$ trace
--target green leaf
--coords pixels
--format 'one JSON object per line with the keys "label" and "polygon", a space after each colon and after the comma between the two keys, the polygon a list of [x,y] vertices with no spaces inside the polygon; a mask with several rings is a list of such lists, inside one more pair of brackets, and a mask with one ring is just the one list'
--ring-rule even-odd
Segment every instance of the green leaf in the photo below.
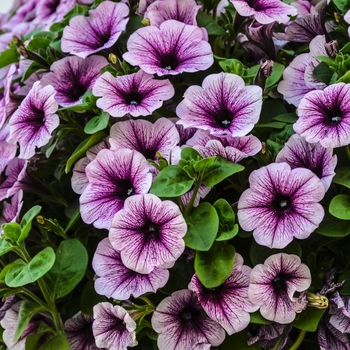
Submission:
{"label": "green leaf", "polygon": [[55,22],[57,23],[52,24],[50,28],[50,31],[53,32],[58,32],[63,31],[63,30],[65,26],[65,24],[60,22]]}
{"label": "green leaf", "polygon": [[302,312],[298,315],[296,319],[292,323],[293,326],[301,330],[303,330],[307,332],[315,332],[317,329],[320,320],[323,315],[326,311],[326,309],[320,309],[309,307]]}
{"label": "green leaf", "polygon": [[5,237],[9,239],[14,243],[17,241],[21,234],[21,227],[18,223],[14,222],[9,222],[11,223],[3,224],[2,227],[3,233]]}
{"label": "green leaf", "polygon": [[243,170],[244,166],[229,161],[217,156],[213,164],[204,172],[203,177],[203,181],[207,187],[211,187],[219,183],[228,177],[234,174]]}
{"label": "green leaf", "polygon": [[0,53],[0,68],[6,67],[7,66],[12,63],[14,63],[19,61],[19,53],[18,53],[16,48],[14,47]]}
{"label": "green leaf", "polygon": [[350,198],[348,195],[344,194],[339,194],[334,197],[331,201],[329,207],[329,213],[335,217],[342,220],[350,220]]}
{"label": "green leaf", "polygon": [[188,228],[187,232],[184,239],[186,246],[195,250],[202,251],[208,251],[211,247],[214,241],[218,231],[219,223],[219,219],[217,213],[215,209],[210,203],[206,202],[202,202],[195,208],[190,216],[185,215],[185,218]]}
{"label": "green leaf", "polygon": [[17,265],[19,263],[23,263],[23,260],[19,259],[16,259],[16,260],[5,266],[1,269],[0,276],[0,283],[4,283],[5,281],[5,277],[7,273],[11,267]]}
{"label": "green leaf", "polygon": [[69,172],[71,168],[78,159],[84,156],[87,150],[99,142],[106,136],[105,133],[104,133],[100,131],[92,135],[80,143],[74,151],[70,158],[68,159],[66,164],[65,171],[67,173]]}
{"label": "green leaf", "polygon": [[45,344],[41,346],[40,347],[38,350],[70,350],[70,348],[69,344],[65,335],[62,331],[59,331],[57,335],[49,340],[45,342]]}
{"label": "green leaf", "polygon": [[294,124],[297,120],[298,119],[297,115],[293,112],[294,113],[285,113],[277,116],[273,118],[274,120],[285,123]]}
{"label": "green leaf", "polygon": [[28,235],[31,229],[32,224],[32,220],[39,214],[42,208],[40,208],[42,207],[38,205],[33,207],[23,216],[23,217],[20,223],[20,224],[22,231],[20,236],[18,239],[18,243],[22,242]]}
{"label": "green leaf", "polygon": [[149,192],[160,197],[176,197],[182,195],[190,190],[194,183],[194,179],[190,178],[186,171],[178,166],[174,165],[170,165],[160,171],[153,184]]}
{"label": "green leaf", "polygon": [[41,251],[27,264],[25,263],[17,264],[10,269],[9,270],[5,278],[5,283],[10,287],[19,287],[34,282],[46,274],[50,270],[53,265],[55,261],[55,252],[51,247],[47,247]]}
{"label": "green leaf", "polygon": [[265,87],[267,88],[271,87],[279,81],[282,76],[285,66],[276,62],[274,62],[271,76],[267,78]]}
{"label": "green leaf", "polygon": [[324,236],[333,237],[344,237],[350,234],[350,222],[345,220],[341,220],[333,216],[326,212],[323,220],[320,225],[315,231],[316,232]]}
{"label": "green leaf", "polygon": [[262,350],[262,348],[256,344],[249,345],[247,344],[248,340],[248,336],[246,330],[244,330],[244,331],[227,336],[226,337],[224,341],[218,348],[218,350]]}
{"label": "green leaf", "polygon": [[200,11],[197,16],[196,18],[198,27],[203,27],[207,30],[208,34],[209,35],[222,36],[226,34],[225,30],[218,25],[213,19],[213,18],[204,12]]}
{"label": "green leaf", "polygon": [[313,71],[313,77],[317,79],[319,81],[324,83],[328,85],[331,80],[334,73],[332,69],[330,69],[328,65],[324,62],[321,62],[321,63],[317,65]]}
{"label": "green leaf", "polygon": [[4,236],[0,237],[0,256],[1,256],[12,250],[14,250],[14,248],[10,243],[6,241]]}
{"label": "green leaf", "polygon": [[338,8],[342,13],[343,14],[345,14],[350,8],[350,4],[348,0],[333,0],[333,2]]}
{"label": "green leaf", "polygon": [[38,305],[38,304],[28,300],[24,300],[21,305],[19,310],[18,317],[17,325],[14,337],[14,341],[17,342],[20,338],[28,324],[33,316],[40,312],[45,310],[44,306]]}
{"label": "green leaf", "polygon": [[215,242],[208,252],[203,252],[197,251],[194,262],[195,271],[201,283],[207,288],[214,288],[220,286],[228,277],[231,273],[234,265],[235,249],[232,245],[221,242]]}
{"label": "green leaf", "polygon": [[338,279],[338,283],[339,282],[345,281],[344,282],[343,286],[339,289],[339,293],[342,295],[350,295],[350,270],[347,270],[341,274]]}
{"label": "green leaf", "polygon": [[334,183],[342,185],[348,188],[350,188],[350,167],[343,167],[339,169],[338,168],[336,174],[333,179],[333,181]]}
{"label": "green leaf", "polygon": [[49,45],[51,40],[47,38],[35,38],[31,40],[28,45],[27,48],[32,51],[35,51],[41,48],[46,49]]}
{"label": "green leaf", "polygon": [[238,232],[238,226],[235,222],[235,215],[231,206],[225,199],[221,198],[214,203],[213,206],[217,212],[219,219],[219,227],[218,236],[216,237],[216,241],[221,241],[228,240],[234,237]]}
{"label": "green leaf", "polygon": [[266,123],[260,124],[255,125],[256,128],[268,128],[279,129],[283,129],[285,127],[286,123],[282,122],[275,121],[275,122]]}
{"label": "green leaf", "polygon": [[106,301],[106,297],[97,294],[94,288],[94,281],[91,280],[87,282],[88,283],[84,286],[80,299],[80,306],[81,312],[87,315],[92,316],[93,316],[93,307],[100,302],[102,302]]}
{"label": "green leaf", "polygon": [[193,167],[198,172],[203,173],[212,166],[216,159],[216,156],[214,156],[212,157],[206,158],[196,162]]}
{"label": "green leaf", "polygon": [[189,162],[193,160],[195,160],[195,161],[203,159],[203,158],[198,151],[191,147],[184,147],[181,151],[181,159]]}
{"label": "green leaf", "polygon": [[257,324],[269,324],[272,322],[267,320],[263,317],[262,316],[259,311],[257,311],[255,312],[250,314],[250,323]]}
{"label": "green leaf", "polygon": [[105,112],[102,112],[101,115],[96,116],[91,119],[85,126],[84,128],[84,132],[87,134],[93,134],[98,131],[103,130],[108,126],[109,118],[109,114]]}
{"label": "green leaf", "polygon": [[56,253],[56,259],[54,264],[50,271],[45,275],[45,279],[51,288],[54,295],[58,298],[60,298],[66,295],[73,290],[76,285],[81,281],[85,274],[88,262],[88,256],[87,251],[83,244],[77,239],[69,239],[61,242]]}

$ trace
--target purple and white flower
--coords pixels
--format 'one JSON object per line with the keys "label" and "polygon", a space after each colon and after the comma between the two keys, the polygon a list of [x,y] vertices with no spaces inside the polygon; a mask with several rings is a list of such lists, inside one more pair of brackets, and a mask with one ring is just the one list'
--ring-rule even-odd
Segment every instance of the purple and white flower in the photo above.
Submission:
{"label": "purple and white flower", "polygon": [[341,296],[338,291],[335,291],[330,299],[331,304],[330,305],[330,314],[332,315],[329,320],[329,323],[336,329],[342,333],[350,333],[350,296]]}
{"label": "purple and white flower", "polygon": [[94,320],[91,316],[86,315],[81,312],[79,312],[71,318],[66,321],[64,325],[64,331],[68,341],[71,350],[97,350],[99,349],[96,345],[95,339],[92,332],[92,324]]}
{"label": "purple and white flower", "polygon": [[[179,134],[175,125],[169,120],[165,118],[160,118],[153,124],[146,120],[129,120],[117,123],[112,126],[110,133],[111,138],[109,140],[112,149],[117,151],[120,149],[125,148],[138,151],[147,159],[157,161],[157,152],[160,152],[165,159],[169,159],[171,153],[179,142]],[[151,170],[154,169],[152,165]]]}
{"label": "purple and white flower", "polygon": [[123,208],[125,199],[136,194],[147,193],[151,186],[152,180],[152,175],[149,170],[149,165],[147,161],[139,152],[126,149],[116,151],[112,151],[108,149],[102,149],[86,168],[86,173],[89,183],[85,188],[80,198],[80,210],[83,221],[87,223],[94,223],[95,228],[102,228],[109,229],[113,218],[116,213]]}
{"label": "purple and white flower", "polygon": [[188,288],[196,293],[201,305],[209,317],[220,324],[226,331],[230,335],[239,332],[247,327],[250,322],[250,317],[249,313],[257,310],[260,306],[253,305],[248,296],[248,290],[251,268],[243,264],[243,259],[241,255],[236,252],[235,260],[232,272],[223,284],[216,288],[208,289],[203,286],[196,275],[193,276]]}
{"label": "purple and white flower", "polygon": [[314,174],[318,176],[324,185],[326,190],[328,190],[335,175],[335,168],[337,164],[337,156],[333,154],[333,149],[323,147],[318,143],[309,144],[305,139],[294,133],[276,157],[276,163],[285,162],[289,164],[292,169],[300,167],[310,169]]}
{"label": "purple and white flower", "polygon": [[43,146],[47,144],[51,137],[51,133],[59,126],[59,117],[55,113],[59,107],[55,99],[55,91],[53,87],[49,85],[44,87],[40,86],[40,82],[36,82],[17,110],[12,116],[9,122],[10,126],[10,141],[18,142],[20,146],[19,158],[30,159],[35,153],[35,148]]}
{"label": "purple and white flower", "polygon": [[251,135],[240,137],[233,137],[229,135],[219,137],[212,135],[207,131],[203,130],[197,130],[197,131],[192,138],[188,140],[186,144],[196,149],[205,159],[214,156],[219,156],[232,162],[237,163],[246,157],[255,155],[262,149],[262,145],[259,139],[255,136]]}
{"label": "purple and white flower", "polygon": [[193,72],[205,70],[211,66],[214,62],[213,55],[210,44],[204,40],[203,32],[199,27],[185,24],[175,20],[168,20],[160,24],[159,28],[155,26],[149,26],[139,29],[130,36],[127,45],[128,52],[124,53],[123,58],[129,63],[134,66],[138,66],[147,73],[160,76],[167,75],[176,75],[185,72]]}
{"label": "purple and white flower", "polygon": [[108,64],[108,60],[101,56],[94,55],[85,59],[75,56],[66,57],[53,63],[50,68],[51,72],[47,74],[45,74],[41,80],[41,85],[52,85],[56,91],[55,99],[62,107],[67,107],[82,103],[82,96],[90,89],[91,89],[97,79],[100,75],[100,70]]}
{"label": "purple and white flower", "polygon": [[295,16],[298,14],[297,9],[291,6],[286,4],[279,0],[230,0],[233,5],[237,11],[240,15],[245,17],[254,16],[256,21],[262,24],[268,24],[276,21],[279,23],[286,23],[290,20],[289,16]]}
{"label": "purple and white flower", "polygon": [[195,349],[208,349],[212,346],[218,346],[225,340],[225,334],[224,330],[219,324],[208,317],[202,315],[202,309],[195,293],[185,289],[174,292],[171,296],[167,297],[160,302],[153,314],[151,321],[153,329],[160,334],[157,341],[157,344],[160,350]]}
{"label": "purple and white flower", "polygon": [[103,1],[97,8],[89,11],[89,17],[81,16],[76,16],[71,19],[68,26],[64,28],[62,37],[61,46],[62,51],[84,58],[92,54],[111,47],[115,44],[120,35],[125,28],[128,21],[129,7],[124,3],[117,3],[110,1]]}
{"label": "purple and white flower", "polygon": [[286,163],[273,163],[252,172],[249,178],[250,188],[244,191],[241,196],[238,203],[238,220],[241,227],[246,231],[250,231],[254,230],[253,234],[254,238],[258,244],[272,248],[285,248],[294,238],[303,239],[307,238],[319,225],[323,219],[324,215],[324,210],[321,204],[317,203],[324,197],[325,189],[321,180],[308,169],[298,168],[293,169]]}
{"label": "purple and white flower", "polygon": [[254,267],[250,275],[250,282],[248,292],[249,297],[252,303],[260,306],[260,312],[262,316],[268,320],[284,324],[292,323],[296,316],[296,310],[293,301],[293,296],[295,292],[302,292],[308,289],[311,284],[311,274],[309,268],[304,264],[302,264],[299,256],[282,253],[272,255],[265,260],[264,264],[259,264]]}
{"label": "purple and white flower", "polygon": [[202,5],[197,5],[195,0],[158,0],[149,5],[145,14],[144,13],[144,18],[149,18],[151,25],[159,27],[161,23],[167,20],[173,19],[186,24],[193,25],[197,25],[196,17],[201,6]]}
{"label": "purple and white flower", "polygon": [[1,236],[2,232],[1,226],[6,223],[19,221],[18,220],[19,214],[21,210],[23,204],[22,200],[23,196],[23,192],[24,191],[20,190],[15,194],[13,195],[10,202],[3,201],[2,204],[3,205],[2,212],[0,212],[0,234]]}
{"label": "purple and white flower", "polygon": [[[125,201],[123,209],[117,212],[113,219],[109,233],[109,237],[111,244],[116,250],[120,251],[121,259],[126,267],[139,273],[150,273],[155,267],[164,268],[170,268],[181,255],[186,247],[183,238],[187,231],[187,226],[179,208],[176,204],[168,200],[162,201],[156,196],[152,194],[145,194],[132,196]],[[132,246],[129,242],[133,242]]]}
{"label": "purple and white flower", "polygon": [[169,278],[169,271],[166,269],[154,268],[149,274],[142,274],[129,269],[122,262],[120,252],[114,249],[111,244],[109,239],[105,237],[98,245],[92,261],[92,266],[97,276],[94,287],[96,292],[101,295],[118,300],[128,300],[132,294],[136,298],[146,293],[151,292],[155,293],[160,288],[164,287]]}
{"label": "purple and white flower", "polygon": [[100,348],[106,348],[110,350],[127,350],[128,347],[133,347],[137,345],[135,329],[136,331],[136,323],[125,309],[118,305],[113,306],[111,303],[103,302],[94,306],[93,310],[94,316],[94,321],[92,327],[97,347]]}
{"label": "purple and white flower", "polygon": [[301,136],[305,138],[307,142],[314,143],[319,142],[323,147],[330,148],[341,147],[350,144],[350,84],[341,83],[337,83],[327,87],[322,91],[312,91],[306,94],[301,101],[298,108],[298,114],[299,118],[293,127],[296,132]]}
{"label": "purple and white flower", "polygon": [[114,117],[122,117],[129,113],[132,117],[146,116],[151,115],[154,111],[162,106],[164,100],[168,100],[173,97],[175,92],[173,87],[169,80],[159,80],[153,79],[153,75],[145,73],[141,70],[136,73],[128,75],[113,77],[109,72],[105,72],[96,82],[93,88],[93,94],[96,96],[103,96],[97,102],[97,106]]}
{"label": "purple and white flower", "polygon": [[332,349],[341,350],[350,350],[350,341],[347,335],[341,332],[330,324],[329,319],[329,315],[323,318],[322,318],[318,326],[318,330],[317,339],[321,350],[328,350]]}
{"label": "purple and white flower", "polygon": [[207,130],[214,135],[244,136],[250,132],[259,119],[262,105],[262,89],[258,86],[245,86],[244,80],[238,75],[227,73],[209,74],[203,81],[202,86],[192,86],[187,89],[184,95],[184,100],[177,106],[176,113],[180,119],[177,123],[182,125],[186,128],[191,127]]}

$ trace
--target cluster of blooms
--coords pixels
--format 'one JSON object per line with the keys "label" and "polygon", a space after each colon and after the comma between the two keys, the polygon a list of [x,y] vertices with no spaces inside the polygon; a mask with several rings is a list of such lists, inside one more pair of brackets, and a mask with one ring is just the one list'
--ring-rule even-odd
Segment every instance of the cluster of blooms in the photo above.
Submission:
{"label": "cluster of blooms", "polygon": [[0,292],[3,299],[0,309],[3,345],[14,350],[57,348],[79,350],[140,348],[165,350],[242,349],[350,349],[350,260],[349,255],[350,185],[348,161],[350,156],[350,3],[339,0],[268,0],[141,0],[137,1],[87,0],[16,0],[11,11],[0,16],[0,260]]}

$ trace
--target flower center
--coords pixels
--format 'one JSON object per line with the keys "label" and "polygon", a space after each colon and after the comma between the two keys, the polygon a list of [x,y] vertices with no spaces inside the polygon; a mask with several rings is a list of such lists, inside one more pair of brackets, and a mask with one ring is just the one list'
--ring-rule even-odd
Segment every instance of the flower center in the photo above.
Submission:
{"label": "flower center", "polygon": [[160,57],[160,59],[159,63],[160,67],[165,69],[169,71],[171,70],[175,70],[179,65],[180,62],[179,61],[177,57],[176,53],[172,52],[164,54],[163,53]]}
{"label": "flower center", "polygon": [[343,113],[338,106],[334,106],[326,111],[325,115],[325,119],[328,124],[334,126],[339,125],[337,124],[341,123],[343,117]]}
{"label": "flower center", "polygon": [[78,101],[86,92],[87,91],[87,87],[82,84],[78,82],[77,82],[73,84],[71,88],[66,90],[65,92],[65,96],[66,94],[72,102]]}
{"label": "flower center", "polygon": [[183,311],[182,316],[185,320],[189,320],[192,319],[192,313],[190,312],[184,312]]}
{"label": "flower center", "polygon": [[282,273],[275,276],[275,278],[271,282],[273,290],[276,295],[280,295],[285,293],[287,289],[287,283],[289,276],[285,275]]}
{"label": "flower center", "polygon": [[277,194],[272,202],[272,206],[275,210],[275,211],[279,213],[283,212],[287,210],[292,207],[291,201],[289,197],[282,194]]}
{"label": "flower center", "polygon": [[130,105],[137,106],[141,103],[144,97],[142,94],[135,90],[132,90],[124,95],[124,99],[126,104]]}
{"label": "flower center", "polygon": [[216,126],[220,128],[225,128],[223,129],[229,128],[231,124],[234,117],[233,113],[225,106],[220,106],[220,109],[217,110],[211,113],[211,114],[213,118],[216,122]]}
{"label": "flower center", "polygon": [[134,194],[135,194],[135,190],[133,186],[133,183],[128,179],[116,179],[115,182],[115,196],[119,199],[124,200],[128,197]]}

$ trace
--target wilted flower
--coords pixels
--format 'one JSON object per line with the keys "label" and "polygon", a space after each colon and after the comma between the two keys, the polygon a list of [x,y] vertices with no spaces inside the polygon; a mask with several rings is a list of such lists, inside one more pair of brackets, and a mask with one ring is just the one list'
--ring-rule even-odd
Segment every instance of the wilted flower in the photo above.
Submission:
{"label": "wilted flower", "polygon": [[329,323],[336,329],[342,333],[350,333],[350,296],[341,296],[337,290],[332,295],[330,300],[331,304],[330,313],[332,315],[329,320]]}
{"label": "wilted flower", "polygon": [[83,58],[85,58],[89,55],[111,47],[113,46],[126,26],[128,19],[129,9],[127,5],[123,3],[117,3],[110,1],[103,1],[97,8],[89,11],[89,17],[81,16],[76,16],[71,19],[68,26],[64,28],[62,37],[61,48],[63,52],[68,52]]}
{"label": "wilted flower", "polygon": [[95,339],[92,332],[92,324],[94,320],[91,316],[86,315],[81,312],[79,312],[71,318],[66,321],[64,325],[64,331],[68,341],[71,350],[97,350],[99,349],[96,345]]}
{"label": "wilted flower", "polygon": [[346,334],[342,333],[330,324],[329,320],[329,316],[325,316],[327,317],[322,318],[318,326],[318,330],[317,339],[321,350],[328,350],[332,349],[341,350],[350,350],[350,340]]}
{"label": "wilted flower", "polygon": [[204,40],[203,31],[196,26],[185,24],[175,20],[167,20],[158,27],[153,26],[149,26],[139,29],[130,36],[127,45],[128,52],[123,55],[124,60],[134,66],[138,66],[147,73],[160,76],[167,75],[176,75],[185,72],[193,72],[205,70],[211,66],[214,62],[213,55],[210,44]]}
{"label": "wilted flower", "polygon": [[328,149],[323,147],[318,143],[310,144],[305,139],[295,133],[289,139],[282,149],[278,154],[276,158],[276,162],[286,162],[293,168],[291,169],[301,167],[309,169],[320,178],[327,191],[330,186],[333,178],[335,174],[334,170],[337,164],[337,156],[333,154],[333,149],[329,148]]}
{"label": "wilted flower", "polygon": [[155,268],[149,274],[142,274],[129,269],[124,265],[121,259],[120,252],[114,249],[111,244],[109,239],[105,238],[98,245],[92,261],[92,266],[97,276],[94,287],[97,293],[113,299],[122,300],[128,300],[132,294],[136,298],[146,293],[151,292],[155,293],[160,288],[164,287],[169,278],[169,271],[165,269]]}
{"label": "wilted flower", "polygon": [[254,230],[253,234],[255,239],[258,244],[272,248],[283,248],[289,244],[295,237],[299,239],[305,239],[315,230],[323,219],[324,215],[324,211],[322,205],[318,203],[323,197],[325,193],[325,188],[321,181],[309,169],[298,168],[292,169],[287,163],[273,163],[252,172],[249,178],[250,188],[244,191],[241,196],[238,203],[238,218],[240,226],[246,231],[250,231]]}
{"label": "wilted flower", "polygon": [[150,115],[157,109],[161,107],[164,101],[173,97],[175,92],[173,87],[169,80],[159,80],[153,79],[153,75],[145,73],[141,70],[136,73],[128,75],[113,77],[109,72],[105,72],[96,82],[93,88],[93,94],[96,96],[103,96],[97,102],[97,106],[114,117],[122,117],[129,113],[132,117],[146,116]]}
{"label": "wilted flower", "polygon": [[135,330],[136,330],[136,324],[126,310],[118,305],[113,305],[107,302],[103,302],[94,306],[93,310],[94,316],[94,321],[92,326],[93,332],[96,342],[97,348],[106,348],[110,350],[127,350],[128,347],[133,347],[137,345]]}
{"label": "wilted flower", "polygon": [[203,130],[197,130],[193,137],[187,141],[187,145],[191,146],[199,152],[205,158],[211,157],[216,155],[233,162],[236,163],[249,156],[257,154],[262,149],[262,144],[256,136],[251,135],[240,137],[233,137],[229,135],[219,137],[212,135],[207,131]]}
{"label": "wilted flower", "polygon": [[43,146],[47,144],[51,137],[51,133],[56,129],[59,124],[59,117],[55,113],[59,107],[55,99],[55,91],[53,87],[49,85],[44,87],[40,86],[40,82],[36,82],[17,110],[12,116],[9,122],[10,126],[10,141],[18,142],[20,146],[19,158],[30,159],[35,153],[35,148]]}
{"label": "wilted flower", "polygon": [[260,306],[253,305],[248,296],[249,277],[252,269],[244,264],[241,254],[235,253],[235,260],[232,272],[223,284],[215,288],[205,288],[196,275],[193,276],[188,288],[197,293],[198,298],[201,305],[209,317],[220,324],[226,331],[230,335],[239,332],[247,327],[250,322],[250,317],[249,313],[257,310]]}
{"label": "wilted flower", "polygon": [[108,65],[108,61],[104,57],[95,55],[84,59],[76,56],[66,57],[53,63],[50,68],[52,72],[44,75],[41,81],[41,85],[52,85],[56,91],[55,99],[61,106],[66,107],[72,106],[76,104],[81,104],[83,95],[90,89],[91,89],[97,79],[100,75],[100,71],[104,66]]}
{"label": "wilted flower", "polygon": [[11,222],[16,222],[18,219],[19,214],[23,204],[22,200],[23,196],[23,192],[24,191],[20,190],[15,194],[13,195],[10,202],[3,201],[2,206],[3,204],[2,212],[0,212],[0,234],[2,233],[2,229],[1,228],[2,224],[8,223]]}
{"label": "wilted flower", "polygon": [[275,21],[279,23],[286,23],[290,20],[289,16],[295,16],[298,14],[297,10],[293,7],[284,3],[279,0],[271,0],[267,1],[263,0],[230,0],[233,5],[237,11],[240,15],[245,17],[254,16],[256,21],[262,24],[267,24],[271,23]]}
{"label": "wilted flower", "polygon": [[175,291],[171,296],[167,297],[161,301],[154,312],[151,320],[153,329],[160,334],[157,341],[158,346],[160,350],[195,349],[199,346],[204,346],[207,350],[211,346],[217,346],[221,344],[226,336],[223,328],[219,324],[208,317],[202,315],[200,304],[195,293],[189,290],[184,290]]}
{"label": "wilted flower", "polygon": [[186,128],[191,127],[207,130],[212,134],[219,135],[243,136],[250,132],[259,119],[262,103],[262,89],[257,86],[245,86],[244,80],[238,75],[228,73],[210,74],[203,80],[202,87],[198,86],[192,86],[188,88],[184,94],[184,100],[177,106],[176,113],[180,119],[177,123],[182,125]]}
{"label": "wilted flower", "polygon": [[350,84],[338,83],[327,87],[322,91],[312,91],[306,94],[301,101],[298,108],[298,114],[299,118],[293,127],[298,134],[305,138],[307,142],[314,143],[319,142],[323,147],[330,148],[345,146],[350,144]]}
{"label": "wilted flower", "polygon": [[114,216],[119,210],[123,208],[125,199],[130,196],[142,193],[147,193],[152,184],[152,175],[149,171],[149,165],[146,159],[138,152],[126,149],[116,151],[112,151],[108,149],[102,149],[86,168],[86,173],[89,183],[85,188],[80,198],[80,208],[82,219],[87,223],[94,223],[95,228],[104,228],[109,229]]}
{"label": "wilted flower", "polygon": [[[162,201],[156,196],[152,194],[144,194],[131,197],[125,200],[124,207],[114,216],[109,233],[109,238],[113,248],[121,252],[121,258],[125,266],[134,271],[141,273],[150,273],[155,267],[164,268],[170,268],[185,250],[185,244],[183,238],[187,231],[187,226],[178,206],[174,203],[168,200]],[[132,240],[133,244],[129,245]]]}
{"label": "wilted flower", "polygon": [[309,268],[304,264],[302,264],[299,256],[282,253],[272,255],[265,260],[264,264],[259,264],[254,267],[250,275],[250,281],[248,293],[252,303],[260,306],[260,312],[263,317],[269,320],[283,324],[287,324],[292,322],[297,314],[293,302],[293,296],[295,292],[302,292],[309,288],[311,284],[311,274]]}

